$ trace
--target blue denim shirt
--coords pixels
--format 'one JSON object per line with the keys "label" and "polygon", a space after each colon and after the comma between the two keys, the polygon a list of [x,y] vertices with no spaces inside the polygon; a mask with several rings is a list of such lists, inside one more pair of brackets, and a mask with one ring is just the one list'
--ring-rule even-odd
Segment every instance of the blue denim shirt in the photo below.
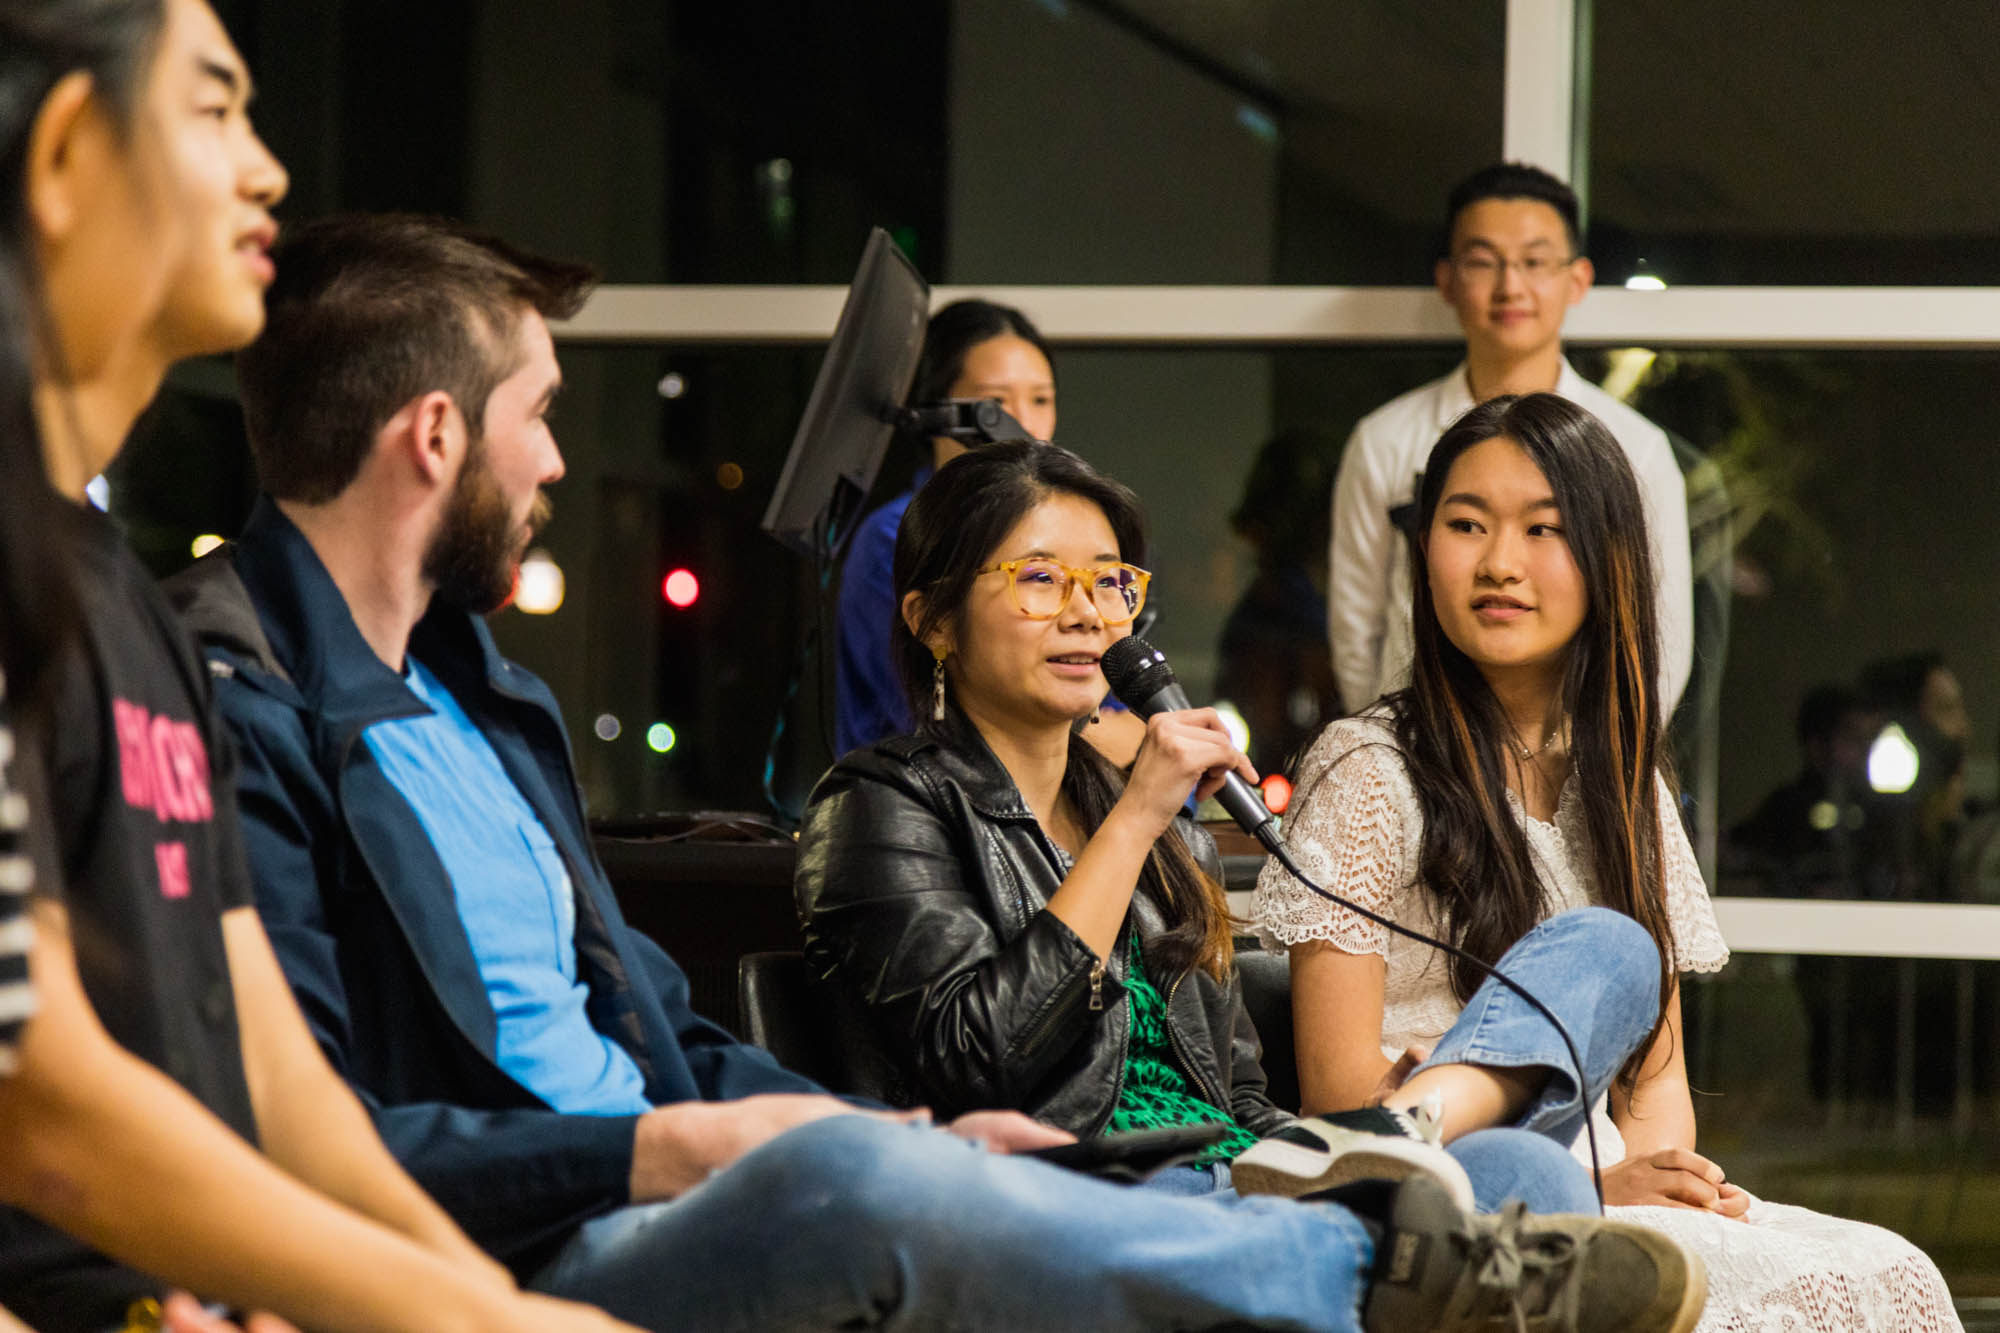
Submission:
{"label": "blue denim shirt", "polygon": [[575,1114],[639,1114],[648,1109],[642,1076],[629,1053],[593,1028],[587,1011],[589,992],[578,976],[575,890],[550,833],[507,775],[491,745],[440,681],[418,661],[410,660],[404,681],[432,713],[378,722],[363,733],[376,762],[417,814],[458,891],[458,909],[497,1021],[496,1058],[501,1068],[559,1111]]}

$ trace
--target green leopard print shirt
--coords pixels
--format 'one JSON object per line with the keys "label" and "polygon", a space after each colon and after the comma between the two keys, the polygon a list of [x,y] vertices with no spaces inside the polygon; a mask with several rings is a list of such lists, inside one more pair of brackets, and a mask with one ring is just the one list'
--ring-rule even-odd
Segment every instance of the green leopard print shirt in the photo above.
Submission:
{"label": "green leopard print shirt", "polygon": [[1130,1023],[1127,1061],[1119,1098],[1105,1132],[1118,1132],[1207,1123],[1230,1124],[1232,1132],[1195,1159],[1196,1166],[1230,1161],[1257,1141],[1255,1134],[1234,1125],[1232,1115],[1200,1098],[1176,1065],[1165,1023],[1166,1001],[1146,972],[1137,932],[1130,941],[1130,964],[1126,981]]}

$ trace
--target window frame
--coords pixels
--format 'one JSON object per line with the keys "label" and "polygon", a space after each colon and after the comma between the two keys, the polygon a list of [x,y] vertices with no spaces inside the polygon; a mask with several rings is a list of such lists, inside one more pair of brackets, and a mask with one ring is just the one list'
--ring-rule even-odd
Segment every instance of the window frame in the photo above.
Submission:
{"label": "window frame", "polygon": [[[1035,311],[1042,333],[1056,346],[1183,348],[1449,344],[1462,338],[1449,309],[1430,286],[1329,286],[1020,285],[937,288],[938,305],[976,294]],[[1566,345],[1720,348],[1971,350],[2000,347],[2000,287],[1678,287],[1648,292],[1601,285],[1568,317]],[[687,346],[819,344],[830,336],[847,290],[837,285],[605,285],[574,319],[554,326],[558,340],[571,343]],[[1724,897],[1714,900],[1726,940],[1734,952],[2000,961],[2000,906]],[[1586,198],[1589,0],[1507,0],[1502,144],[1507,160],[1531,162],[1571,181]]]}

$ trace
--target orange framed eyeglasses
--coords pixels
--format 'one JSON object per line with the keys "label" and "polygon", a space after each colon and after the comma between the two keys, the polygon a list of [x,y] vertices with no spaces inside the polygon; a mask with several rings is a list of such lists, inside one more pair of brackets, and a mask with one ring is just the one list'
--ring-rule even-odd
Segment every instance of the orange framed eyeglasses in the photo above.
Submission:
{"label": "orange framed eyeglasses", "polygon": [[1143,608],[1152,573],[1124,562],[1077,568],[1041,556],[999,562],[976,571],[980,575],[999,571],[1007,576],[1015,607],[1030,619],[1049,620],[1059,615],[1077,586],[1085,587],[1097,612],[1108,626],[1130,623]]}

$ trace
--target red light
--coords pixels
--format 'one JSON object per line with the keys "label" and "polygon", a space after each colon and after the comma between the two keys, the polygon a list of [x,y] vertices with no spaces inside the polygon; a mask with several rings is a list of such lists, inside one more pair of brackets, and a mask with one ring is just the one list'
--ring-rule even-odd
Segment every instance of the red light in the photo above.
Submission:
{"label": "red light", "polygon": [[700,595],[699,581],[693,572],[684,568],[678,568],[667,574],[662,583],[662,590],[665,600],[674,607],[684,609],[693,605]]}
{"label": "red light", "polygon": [[1285,776],[1274,773],[1265,777],[1260,785],[1266,806],[1274,814],[1283,814],[1288,806],[1293,794],[1293,786]]}

